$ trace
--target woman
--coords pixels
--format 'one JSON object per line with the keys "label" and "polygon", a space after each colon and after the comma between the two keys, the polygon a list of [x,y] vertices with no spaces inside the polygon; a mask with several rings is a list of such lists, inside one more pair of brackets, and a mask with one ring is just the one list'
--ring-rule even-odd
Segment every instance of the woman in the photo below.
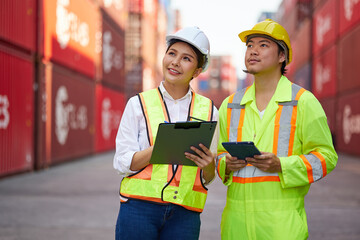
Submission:
{"label": "woman", "polygon": [[120,195],[121,205],[116,226],[116,239],[198,239],[200,228],[200,216],[206,201],[207,190],[205,186],[215,177],[215,164],[214,159],[216,151],[217,135],[216,132],[210,149],[201,144],[197,148],[191,147],[198,155],[191,154],[186,152],[185,157],[195,162],[197,167],[191,166],[156,164],[149,164],[155,140],[158,125],[165,121],[169,122],[188,121],[196,119],[218,121],[218,112],[211,100],[193,92],[189,85],[191,80],[207,69],[209,62],[210,52],[209,41],[205,34],[196,27],[188,27],[166,37],[168,47],[163,59],[163,70],[164,80],[158,88],[143,92],[130,99],[126,107],[120,124],[116,141],[116,152],[114,158],[114,167],[123,178],[120,188]]}

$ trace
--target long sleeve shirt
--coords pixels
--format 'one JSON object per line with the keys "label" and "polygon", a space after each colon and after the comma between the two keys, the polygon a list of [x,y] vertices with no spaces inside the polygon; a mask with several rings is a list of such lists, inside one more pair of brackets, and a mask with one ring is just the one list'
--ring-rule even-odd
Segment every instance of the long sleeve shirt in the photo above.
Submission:
{"label": "long sleeve shirt", "polygon": [[[116,169],[120,176],[125,177],[136,172],[130,170],[130,168],[133,156],[136,152],[141,151],[149,147],[150,147],[148,140],[145,120],[138,97],[136,96],[130,98],[126,106],[121,120],[116,138],[116,150],[113,161],[113,167]],[[170,116],[171,122],[186,121],[188,116],[188,112],[191,101],[191,89],[187,92],[185,96],[179,99],[173,99],[161,83],[160,86],[160,90],[162,94]],[[210,149],[215,155],[217,151],[217,144],[219,133],[218,127],[217,126],[210,148]],[[214,106],[213,117],[213,121],[218,121],[218,110]]]}

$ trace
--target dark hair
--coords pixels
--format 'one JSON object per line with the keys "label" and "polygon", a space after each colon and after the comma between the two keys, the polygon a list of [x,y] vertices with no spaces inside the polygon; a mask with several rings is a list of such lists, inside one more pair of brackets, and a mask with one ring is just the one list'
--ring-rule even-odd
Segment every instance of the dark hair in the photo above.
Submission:
{"label": "dark hair", "polygon": [[168,41],[168,46],[166,52],[168,52],[169,48],[174,44],[178,42],[183,42],[188,44],[193,50],[196,54],[198,62],[197,68],[202,68],[204,64],[205,60],[205,56],[195,47],[187,42],[177,39],[172,39]]}
{"label": "dark hair", "polygon": [[[284,75],[285,75],[287,71],[286,66],[286,60],[282,63],[281,70],[281,74]],[[286,58],[287,58],[285,54],[286,54],[284,49],[278,44],[277,43],[278,47],[278,53],[279,55],[282,51],[284,53],[285,57]]]}

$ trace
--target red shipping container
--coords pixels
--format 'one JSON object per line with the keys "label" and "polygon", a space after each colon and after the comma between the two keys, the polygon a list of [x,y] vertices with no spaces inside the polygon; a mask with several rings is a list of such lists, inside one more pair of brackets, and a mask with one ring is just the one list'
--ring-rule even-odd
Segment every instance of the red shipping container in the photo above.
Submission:
{"label": "red shipping container", "polygon": [[358,91],[350,95],[341,96],[338,100],[338,110],[337,129],[336,140],[337,150],[351,154],[360,155],[360,150],[359,146],[360,140],[360,106],[359,102],[360,96],[360,91]]}
{"label": "red shipping container", "polygon": [[101,59],[100,64],[98,68],[98,74],[97,78],[102,82],[104,82],[121,89],[122,90],[124,89],[125,79],[125,34],[123,30],[117,27],[112,26],[111,21],[107,20],[107,16],[103,15],[102,24],[102,36],[101,40],[102,44],[101,52],[99,58]]}
{"label": "red shipping container", "polygon": [[46,156],[41,156],[46,159],[42,161],[51,164],[72,159],[78,157],[84,156],[94,152],[94,148],[95,96],[95,84],[85,77],[51,63],[47,63],[41,66],[41,76],[45,81],[45,86],[44,90],[46,95],[45,99],[46,103],[45,108],[40,106],[41,109],[46,111],[45,129],[44,134],[45,139],[40,140],[39,144],[45,144],[45,151]]}
{"label": "red shipping container", "polygon": [[299,27],[297,31],[295,40],[291,42],[293,53],[293,63],[291,63],[295,65],[295,69],[297,70],[300,68],[310,60],[311,54],[311,23],[310,19],[305,19],[307,20],[304,20],[302,25]]}
{"label": "red shipping container", "polygon": [[321,55],[314,59],[313,63],[312,84],[312,91],[317,98],[321,99],[327,97],[333,97],[336,93],[336,78],[337,80],[336,63],[337,59],[336,58],[336,45],[333,45],[330,49],[326,51]]}
{"label": "red shipping container", "polygon": [[126,101],[125,96],[123,93],[115,91],[101,85],[96,85],[96,126],[95,147],[95,151],[98,152],[114,149],[115,145],[115,140],[120,121],[125,107]]}
{"label": "red shipping container", "polygon": [[330,0],[325,2],[325,4],[317,10],[313,16],[313,53],[315,56],[325,48],[333,44],[338,36],[338,30],[339,12],[338,10],[339,0]]}
{"label": "red shipping container", "polygon": [[129,2],[131,0],[96,0],[100,6],[103,11],[112,18],[112,19],[120,28],[125,29],[128,14]]}
{"label": "red shipping container", "polygon": [[99,26],[99,13],[93,4],[88,0],[68,0],[64,1],[50,0],[42,0],[40,7],[40,23],[39,27],[40,35],[44,38],[39,40],[39,50],[43,58],[75,70],[92,78],[95,78],[96,43],[96,36]]}
{"label": "red shipping container", "polygon": [[311,64],[310,62],[306,64],[296,72],[293,82],[302,87],[308,90],[311,90]]}
{"label": "red shipping container", "polygon": [[358,25],[360,21],[360,1],[358,0],[340,0],[340,12],[339,16],[340,28],[340,35],[344,35],[346,31],[350,30],[354,27]]}
{"label": "red shipping container", "polygon": [[340,38],[339,44],[338,55],[339,53],[338,62],[338,71],[339,75],[338,88],[340,93],[358,88],[360,88],[360,70],[359,66],[360,46],[360,25],[354,29],[341,39]]}
{"label": "red shipping container", "polygon": [[0,157],[0,176],[2,176],[32,169],[34,156],[33,143],[34,121],[34,95],[33,90],[34,66],[30,59],[30,57],[0,45]]}
{"label": "red shipping container", "polygon": [[129,12],[132,13],[142,13],[143,11],[143,2],[145,1],[141,0],[130,0],[129,3]]}
{"label": "red shipping container", "polygon": [[19,46],[27,50],[34,52],[36,49],[36,10],[37,12],[36,0],[0,0],[0,38],[11,43]]}
{"label": "red shipping container", "polygon": [[325,112],[327,117],[327,121],[331,132],[334,136],[336,132],[336,108],[335,110],[336,98],[334,97],[329,97],[331,98],[327,98],[320,100],[320,102]]}

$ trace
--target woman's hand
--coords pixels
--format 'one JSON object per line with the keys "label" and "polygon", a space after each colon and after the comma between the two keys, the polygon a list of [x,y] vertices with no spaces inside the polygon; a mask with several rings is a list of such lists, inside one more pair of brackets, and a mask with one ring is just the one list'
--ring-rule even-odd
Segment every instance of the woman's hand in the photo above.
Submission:
{"label": "woman's hand", "polygon": [[197,155],[189,153],[190,152],[185,152],[185,157],[190,160],[194,162],[197,166],[203,170],[203,176],[206,182],[207,183],[211,181],[215,176],[215,162],[214,160],[215,156],[205,145],[201,144],[199,144],[200,149],[193,146],[189,148],[197,154]]}

